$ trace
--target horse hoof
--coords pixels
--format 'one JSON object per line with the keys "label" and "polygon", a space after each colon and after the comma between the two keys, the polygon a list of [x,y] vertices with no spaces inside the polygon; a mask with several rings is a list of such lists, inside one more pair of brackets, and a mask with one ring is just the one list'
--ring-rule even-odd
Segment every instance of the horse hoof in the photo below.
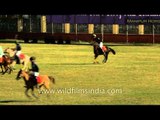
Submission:
{"label": "horse hoof", "polygon": [[93,64],[99,64],[99,62],[93,62]]}
{"label": "horse hoof", "polygon": [[27,98],[32,99],[32,97],[27,95]]}

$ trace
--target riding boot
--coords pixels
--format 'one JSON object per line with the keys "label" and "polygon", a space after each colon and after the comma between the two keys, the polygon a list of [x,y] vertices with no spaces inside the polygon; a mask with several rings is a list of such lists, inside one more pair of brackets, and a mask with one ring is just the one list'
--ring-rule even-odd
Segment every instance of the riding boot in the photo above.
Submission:
{"label": "riding boot", "polygon": [[37,82],[36,84],[36,88],[39,89],[39,86]]}
{"label": "riding boot", "polygon": [[17,64],[20,64],[20,59],[17,55]]}
{"label": "riding boot", "polygon": [[20,64],[20,61],[18,56],[16,54],[15,56],[16,64]]}
{"label": "riding boot", "polygon": [[39,89],[39,86],[37,82],[36,83],[36,88]]}
{"label": "riding boot", "polygon": [[37,81],[36,76],[32,75],[34,76],[32,76],[33,82],[36,88],[38,88],[38,84]]}

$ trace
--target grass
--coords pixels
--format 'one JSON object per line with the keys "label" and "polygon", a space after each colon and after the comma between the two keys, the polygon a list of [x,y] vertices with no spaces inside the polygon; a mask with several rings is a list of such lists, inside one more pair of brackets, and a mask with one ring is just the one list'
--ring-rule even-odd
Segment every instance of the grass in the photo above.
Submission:
{"label": "grass", "polygon": [[[40,68],[40,74],[44,74],[53,75],[56,80],[56,84],[52,87],[51,91],[46,91],[51,96],[47,98],[47,93],[39,95],[37,90],[36,95],[40,96],[39,100],[34,99],[29,99],[25,96],[24,91],[24,85],[23,80],[16,81],[15,77],[21,66],[16,65],[17,69],[11,74],[0,75],[0,105],[149,105],[160,105],[160,66],[160,54],[160,44],[151,45],[153,44],[133,45],[119,45],[109,44],[118,53],[115,55],[109,54],[109,58],[107,64],[102,64],[103,56],[99,56],[97,60],[101,63],[99,64],[93,64],[93,50],[92,46],[86,45],[68,45],[46,44],[22,44],[22,52],[30,56],[34,55],[37,59],[37,63]],[[10,47],[14,47],[14,43],[1,43],[2,48]]]}

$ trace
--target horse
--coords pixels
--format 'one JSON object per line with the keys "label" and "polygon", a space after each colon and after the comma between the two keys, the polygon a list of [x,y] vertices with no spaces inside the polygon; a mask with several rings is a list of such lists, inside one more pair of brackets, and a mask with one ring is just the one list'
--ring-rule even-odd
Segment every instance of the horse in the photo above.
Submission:
{"label": "horse", "polygon": [[20,70],[17,75],[16,80],[19,80],[22,76],[25,83],[25,89],[26,87],[25,94],[25,95],[30,98],[32,97],[28,95],[28,90],[31,89],[32,91],[32,96],[36,98],[38,98],[34,93],[34,88],[41,89],[41,88],[43,85],[45,89],[49,91],[50,89],[50,83],[53,82],[51,83],[55,84],[55,80],[53,76],[43,75],[39,75],[40,81],[40,83],[37,83],[39,84],[39,88],[36,87],[37,84],[34,79],[31,74],[28,74],[30,73],[24,70],[20,69]]}
{"label": "horse", "polygon": [[16,52],[16,49],[15,48],[11,48],[7,47],[8,48],[4,49],[4,52],[8,54],[13,61],[14,63],[12,64],[18,64],[18,61],[16,59],[16,54],[15,56]]}
{"label": "horse", "polygon": [[[5,54],[5,55],[4,55],[1,57],[1,60],[0,60],[0,66],[1,66],[2,74],[4,75],[8,71],[9,74],[11,74],[11,72],[13,71],[12,67],[11,66],[12,61],[9,56]],[[9,71],[8,70],[9,70]]]}
{"label": "horse", "polygon": [[13,69],[15,65],[18,64],[22,64],[23,65],[23,69],[27,70],[28,69],[28,65],[30,60],[29,61],[30,57],[30,56],[27,55],[22,53],[20,54],[18,59],[20,59],[20,60],[18,63],[15,58],[16,54],[15,56],[16,52],[15,48],[9,48],[9,47],[5,49],[4,52],[9,54],[10,57],[13,61],[11,65]]}
{"label": "horse", "polygon": [[108,59],[108,56],[110,52],[115,55],[116,54],[115,50],[107,46],[102,46],[105,48],[105,52],[103,52],[101,48],[99,46],[97,42],[94,42],[92,43],[93,45],[94,59],[94,63],[98,63],[97,60],[96,60],[99,55],[103,55],[104,57],[104,61],[103,59],[102,63],[106,63]]}

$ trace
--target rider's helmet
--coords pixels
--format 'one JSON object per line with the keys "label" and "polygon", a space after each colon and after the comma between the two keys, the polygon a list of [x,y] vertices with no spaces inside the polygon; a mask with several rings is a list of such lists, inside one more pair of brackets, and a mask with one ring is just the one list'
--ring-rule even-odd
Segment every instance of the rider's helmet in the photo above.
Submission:
{"label": "rider's helmet", "polygon": [[31,58],[30,56],[30,61],[37,59],[33,56]]}
{"label": "rider's helmet", "polygon": [[92,34],[93,38],[96,38],[96,34]]}

